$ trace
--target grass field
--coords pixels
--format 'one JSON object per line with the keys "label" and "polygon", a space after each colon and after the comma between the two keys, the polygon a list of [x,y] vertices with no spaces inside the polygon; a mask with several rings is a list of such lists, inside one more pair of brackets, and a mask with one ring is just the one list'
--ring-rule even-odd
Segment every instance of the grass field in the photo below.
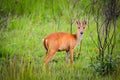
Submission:
{"label": "grass field", "polygon": [[[104,76],[98,75],[100,74],[96,72],[92,66],[91,68],[91,62],[94,62],[96,58],[95,57],[100,54],[98,54],[98,49],[92,39],[97,42],[96,26],[95,25],[92,18],[91,17],[90,22],[87,26],[83,37],[81,51],[80,48],[80,44],[75,48],[74,52],[74,56],[77,57],[80,52],[80,55],[78,59],[75,59],[74,64],[74,70],[71,69],[70,60],[68,67],[66,67],[65,56],[65,52],[57,52],[53,58],[53,60],[56,60],[57,62],[52,61],[47,65],[46,70],[43,70],[43,61],[46,55],[45,50],[43,46],[42,39],[49,34],[55,32],[66,32],[70,33],[70,26],[69,22],[66,18],[66,14],[61,17],[60,19],[61,20],[56,22],[50,17],[52,13],[48,14],[50,15],[45,15],[50,11],[46,9],[47,12],[41,8],[40,9],[42,11],[39,11],[39,5],[38,3],[34,3],[34,1],[30,3],[33,7],[31,8],[27,8],[29,0],[24,0],[27,2],[21,1],[21,5],[22,3],[24,8],[25,9],[21,10],[20,7],[14,4],[15,7],[11,6],[10,8],[9,6],[5,9],[11,10],[11,12],[15,10],[17,14],[18,15],[15,15],[9,16],[6,22],[7,26],[5,28],[1,28],[0,33],[0,80],[119,80],[120,78],[120,69],[119,65],[117,66],[116,71],[113,72],[113,74],[109,74]],[[118,56],[119,57],[120,52],[119,47],[119,43],[116,47],[114,57]],[[74,21],[73,26],[73,33],[76,33],[77,28],[76,23],[76,21]],[[80,17],[80,20],[83,21],[85,17]],[[11,5],[15,1],[9,1]],[[32,14],[28,15],[29,11]],[[44,15],[43,14],[41,18],[41,13],[45,14]],[[41,4],[40,6],[45,4],[39,3]],[[39,2],[41,0],[36,0]],[[7,12],[5,13],[9,13],[9,11]],[[22,14],[23,10],[24,14]],[[117,36],[119,39],[119,35]],[[49,4],[49,0],[48,3],[46,4]],[[60,4],[63,5],[63,3]],[[23,15],[19,15],[19,14],[21,14]],[[119,30],[116,31],[119,32]],[[9,3],[4,3],[7,4]]]}

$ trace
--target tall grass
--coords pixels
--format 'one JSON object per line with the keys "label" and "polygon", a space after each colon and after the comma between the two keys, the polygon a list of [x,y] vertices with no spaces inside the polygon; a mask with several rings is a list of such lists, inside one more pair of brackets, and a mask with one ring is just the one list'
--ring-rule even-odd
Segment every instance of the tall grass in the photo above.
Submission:
{"label": "tall grass", "polygon": [[[60,21],[57,17],[57,22],[54,21],[52,12],[51,7],[52,2],[47,0],[38,0],[34,1],[30,0],[5,0],[7,1],[0,0],[1,8],[3,11],[1,12],[8,16],[6,28],[2,28],[0,31],[0,79],[3,80],[87,80],[85,79],[92,80],[118,80],[120,79],[119,74],[120,70],[118,67],[118,70],[111,75],[111,74],[107,76],[101,76],[96,73],[92,67],[90,67],[91,60],[95,62],[94,56],[95,58],[98,54],[98,50],[96,46],[90,36],[90,35],[94,35],[93,38],[96,42],[97,35],[96,37],[96,29],[94,23],[95,22],[90,21],[90,28],[86,27],[86,28],[82,42],[82,48],[81,50],[79,59],[75,61],[74,66],[75,64],[75,69],[71,71],[71,66],[69,62],[68,68],[66,67],[65,58],[65,52],[57,52],[53,59],[58,61],[57,63],[55,62],[51,62],[47,65],[46,70],[45,72],[43,69],[43,60],[46,55],[45,50],[43,46],[42,39],[47,35],[53,32],[63,31],[64,32],[70,32],[69,23],[67,19],[69,11],[67,13],[67,7],[64,6],[67,4],[67,0],[64,4],[64,0],[57,1],[57,0],[53,3],[56,6],[54,11],[55,15],[55,16],[59,15],[59,11],[57,9],[61,8],[60,11],[65,14],[61,14]],[[74,53],[76,57],[77,56],[80,50],[79,45],[77,46]],[[74,20],[73,27],[73,33],[76,33],[76,29],[77,29],[75,21]],[[83,20],[83,17],[79,19]],[[60,3],[59,6],[56,4]],[[116,53],[115,56],[117,55]]]}

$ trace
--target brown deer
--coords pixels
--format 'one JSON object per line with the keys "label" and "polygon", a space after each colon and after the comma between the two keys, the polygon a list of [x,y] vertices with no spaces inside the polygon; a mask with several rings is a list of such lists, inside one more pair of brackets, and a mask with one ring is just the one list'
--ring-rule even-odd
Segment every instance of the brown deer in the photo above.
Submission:
{"label": "brown deer", "polygon": [[77,22],[76,20],[77,26],[77,33],[76,34],[72,34],[63,32],[58,32],[50,34],[46,37],[43,39],[43,43],[46,50],[46,54],[47,54],[44,61],[44,65],[45,65],[50,61],[54,54],[58,51],[66,51],[66,63],[68,63],[68,54],[70,51],[70,61],[72,65],[73,68],[73,52],[78,43],[82,40],[82,38],[84,31],[85,27],[87,23],[86,21],[81,22],[78,20]]}

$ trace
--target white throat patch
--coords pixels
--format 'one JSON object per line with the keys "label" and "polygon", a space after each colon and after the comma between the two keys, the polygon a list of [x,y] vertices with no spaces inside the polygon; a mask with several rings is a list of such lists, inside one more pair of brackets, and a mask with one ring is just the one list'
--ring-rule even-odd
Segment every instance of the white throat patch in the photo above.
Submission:
{"label": "white throat patch", "polygon": [[78,39],[74,48],[75,49],[77,45],[81,42],[83,35],[80,35],[80,38]]}

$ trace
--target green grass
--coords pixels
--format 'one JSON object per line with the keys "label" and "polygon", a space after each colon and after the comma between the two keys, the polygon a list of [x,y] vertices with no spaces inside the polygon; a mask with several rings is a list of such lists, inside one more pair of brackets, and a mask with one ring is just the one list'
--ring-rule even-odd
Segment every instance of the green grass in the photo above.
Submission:
{"label": "green grass", "polygon": [[[69,68],[66,68],[65,57],[65,52],[57,52],[55,56],[52,58],[58,61],[58,63],[52,62],[50,62],[47,66],[46,71],[43,71],[43,60],[46,55],[45,53],[45,49],[43,47],[42,39],[48,34],[59,31],[69,32],[69,26],[67,23],[63,22],[60,27],[58,31],[57,26],[57,24],[52,21],[51,21],[47,23],[45,22],[36,21],[35,22],[36,18],[32,18],[28,16],[24,16],[20,17],[11,17],[8,23],[8,24],[7,28],[1,30],[0,35],[0,42],[1,40],[0,48],[1,46],[0,51],[2,55],[0,69],[0,76],[2,80],[42,80],[40,79],[48,80],[46,79],[53,80],[62,80],[60,79],[67,80],[84,80],[88,79],[93,80],[112,80],[112,76],[115,76],[114,73],[111,77],[111,75],[106,76],[102,77],[94,72],[94,68],[90,67],[91,58],[96,57],[94,56],[98,55],[98,51],[95,45],[91,39],[90,36],[90,31],[94,29],[95,29],[94,24],[93,27],[89,29],[87,26],[85,32],[82,42],[82,45],[81,54],[78,60],[75,60],[74,67],[75,65],[75,69],[73,71],[71,68],[70,61],[68,67]],[[76,57],[79,51],[79,45],[78,45],[74,53]],[[74,22],[73,33],[75,33],[77,28]],[[91,34],[95,34],[95,30],[94,32]],[[120,77],[118,77],[114,80],[116,80]],[[95,36],[94,39],[96,39]]]}
{"label": "green grass", "polygon": [[[74,70],[71,69],[71,65],[69,60],[68,68],[67,66],[66,68],[65,56],[65,52],[57,52],[53,58],[53,59],[58,61],[57,63],[53,62],[51,62],[47,65],[46,70],[43,70],[43,61],[46,55],[45,50],[43,46],[42,39],[49,34],[55,32],[70,32],[70,28],[69,19],[72,16],[76,19],[74,16],[77,15],[77,10],[81,11],[81,7],[83,9],[85,5],[85,1],[84,0],[78,3],[82,3],[82,5],[78,5],[75,9],[75,13],[71,14],[68,8],[68,4],[67,1],[61,0],[53,2],[55,10],[53,15],[51,6],[51,1],[43,0],[36,0],[36,2],[35,2],[31,0],[17,0],[17,2],[14,0],[9,0],[2,2],[1,3],[2,0],[0,2],[0,11],[2,8],[2,10],[5,15],[9,15],[7,20],[6,23],[7,24],[6,28],[1,28],[0,33],[0,80],[119,80],[120,78],[120,69],[119,64],[117,69],[113,74],[109,74],[105,76],[101,76],[96,72],[95,72],[94,68],[90,66],[91,61],[96,61],[95,58],[98,54],[98,50],[91,37],[91,35],[96,42],[97,42],[97,37],[95,25],[92,19],[90,21],[89,28],[88,26],[86,27],[82,42],[82,46],[81,51],[80,50],[80,45],[77,46],[74,51],[74,54],[76,57],[80,51],[80,56],[79,59],[75,60],[74,63]],[[119,45],[117,45],[115,51],[116,52],[114,56],[118,56],[119,58]],[[76,25],[74,18],[73,29],[73,33],[76,33],[77,28]],[[82,21],[84,18],[83,13],[81,12],[80,17],[76,17]],[[56,23],[53,17],[54,15],[57,16],[56,19],[57,17]],[[60,11],[62,13],[59,20],[58,14],[59,15],[60,15]],[[71,1],[70,6],[71,8],[72,3]],[[116,32],[119,32],[120,28],[119,30]]]}

